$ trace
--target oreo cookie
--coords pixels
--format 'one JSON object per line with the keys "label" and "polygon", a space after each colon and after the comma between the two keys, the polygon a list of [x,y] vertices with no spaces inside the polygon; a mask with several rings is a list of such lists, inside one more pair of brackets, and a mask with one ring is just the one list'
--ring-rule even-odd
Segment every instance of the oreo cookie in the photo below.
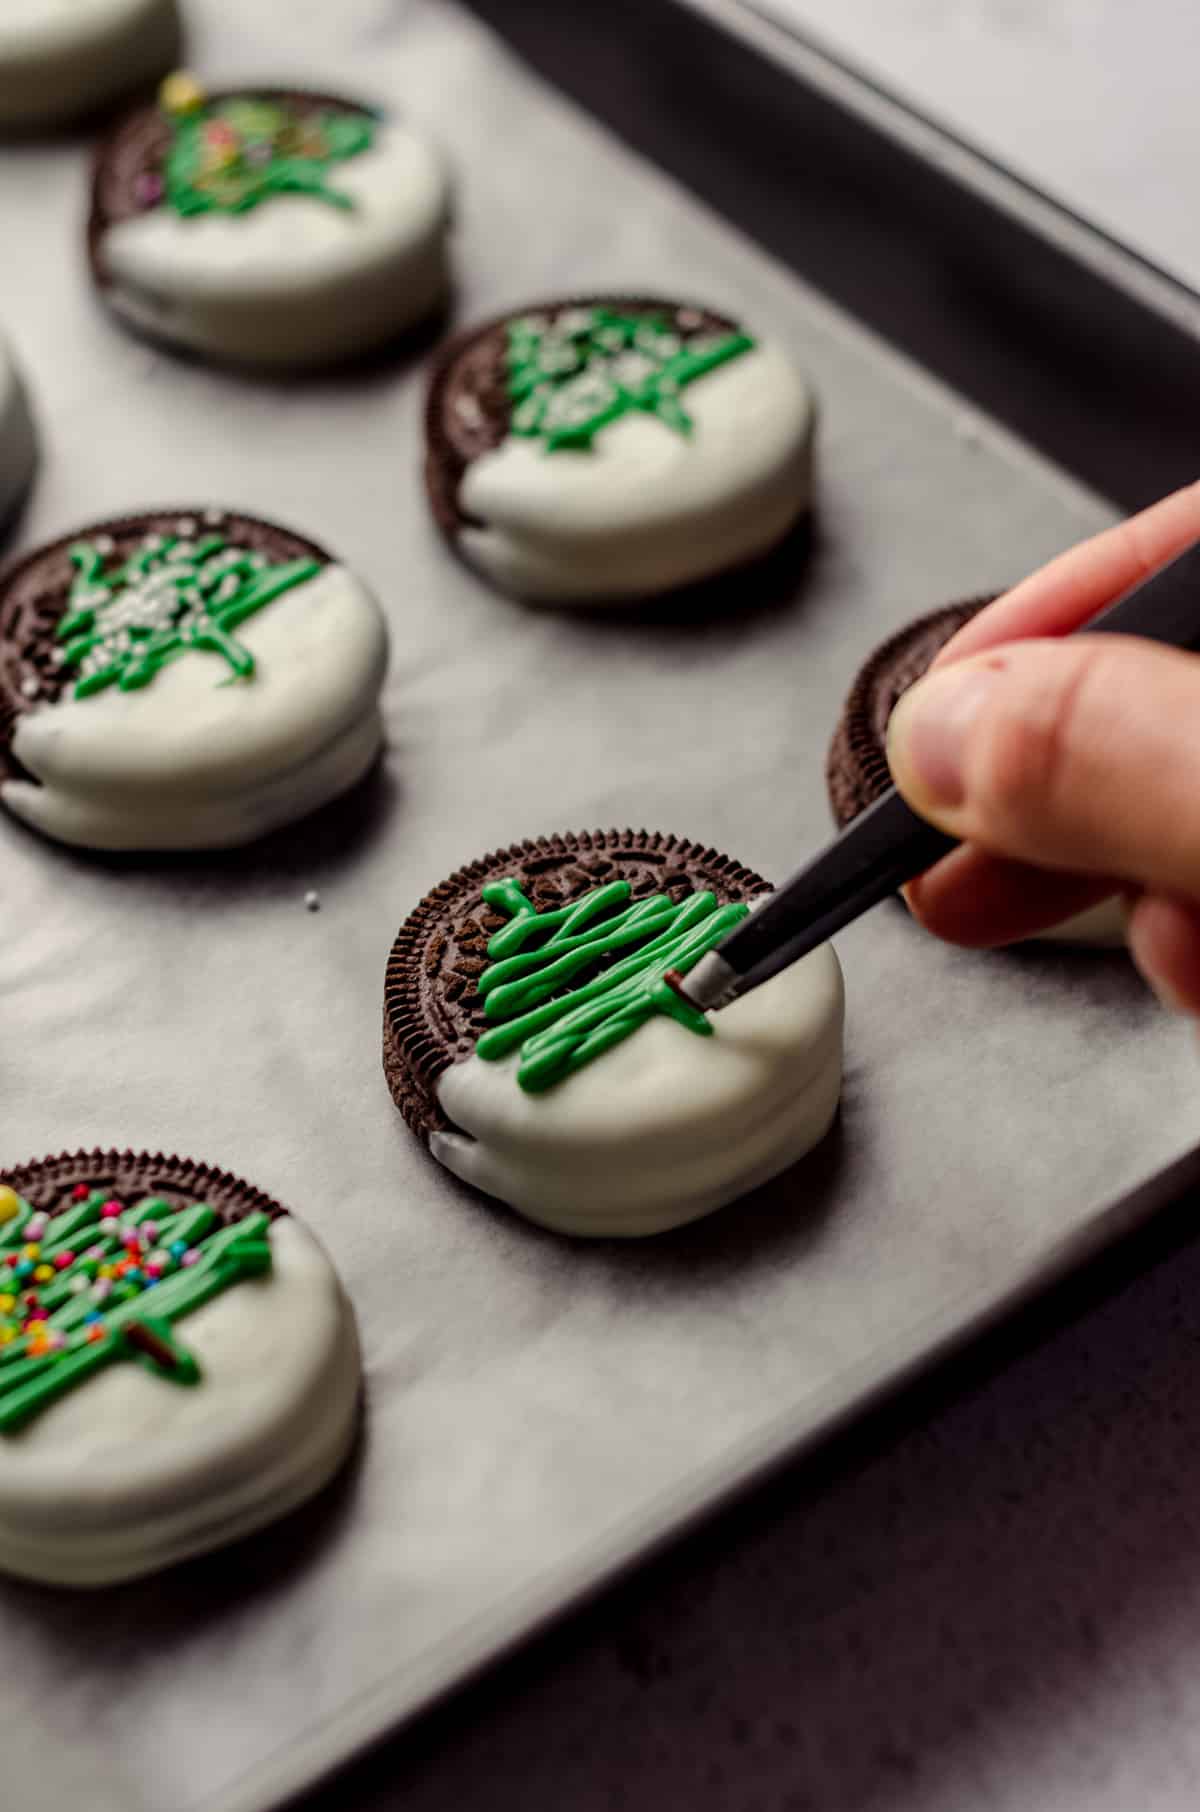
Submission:
{"label": "oreo cookie", "polygon": [[448,1170],[542,1224],[572,1234],[629,1236],[657,1232],[707,1213],[787,1167],[823,1135],[835,1111],[840,1083],[842,992],[837,961],[828,947],[710,1023],[664,982],[667,970],[685,972],[771,889],[757,872],[711,848],[669,834],[612,830],[541,837],[493,853],[460,869],[423,899],[399,930],[386,968],[383,1065],[392,1097],[408,1125]]}
{"label": "oreo cookie", "polygon": [[725,314],[692,303],[625,295],[544,301],[470,329],[450,341],[435,363],[426,408],[426,484],[435,521],[456,551],[500,588],[535,602],[587,605],[646,599],[758,562],[785,539],[811,504],[815,405],[808,386],[785,353]]}
{"label": "oreo cookie", "polygon": [[101,849],[186,849],[240,845],[308,812],[355,784],[373,763],[382,739],[378,703],[388,649],[382,614],[367,588],[312,540],[237,510],[195,508],[152,511],[91,524],[19,558],[0,573],[0,801],[27,824],[65,842]]}
{"label": "oreo cookie", "polygon": [[331,1265],[315,1239],[275,1199],[226,1170],[161,1154],[93,1150],[64,1154],[0,1171],[0,1569],[50,1584],[97,1586],[132,1578],[238,1538],[319,1492],[347,1456],[357,1425],[361,1380],[354,1316]]}
{"label": "oreo cookie", "polygon": [[106,303],[124,323],[158,340],[226,362],[300,367],[360,355],[399,335],[440,306],[447,291],[448,180],[439,158],[420,135],[359,102],[317,91],[265,87],[208,93],[196,79],[180,71],[163,82],[157,104],[134,109],[110,134],[96,153],[87,238],[92,273]]}
{"label": "oreo cookie", "polygon": [[995,598],[993,594],[941,608],[913,621],[883,642],[861,668],[851,688],[830,745],[826,763],[826,780],[834,816],[839,828],[847,824],[883,794],[892,784],[886,756],[886,730],[892,712],[900,696],[926,672],[940,651],[965,624]]}

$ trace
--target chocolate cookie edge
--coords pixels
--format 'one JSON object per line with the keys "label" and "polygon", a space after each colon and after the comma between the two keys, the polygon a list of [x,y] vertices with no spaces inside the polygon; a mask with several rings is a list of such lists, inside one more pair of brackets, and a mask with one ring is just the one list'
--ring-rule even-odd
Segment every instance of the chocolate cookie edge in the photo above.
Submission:
{"label": "chocolate cookie edge", "polygon": [[928,654],[923,664],[904,677],[896,692],[896,699],[926,670],[935,656],[964,625],[1001,594],[988,593],[943,606],[910,621],[880,643],[860,667],[849,690],[827,750],[825,765],[826,784],[834,821],[842,829],[884,793],[891,784],[884,743],[876,728],[876,706],[892,680],[905,674],[905,660],[913,651],[919,655],[923,640],[928,643]]}
{"label": "chocolate cookie edge", "polygon": [[287,1217],[289,1210],[257,1186],[231,1172],[205,1162],[163,1153],[97,1147],[52,1155],[13,1166],[0,1165],[0,1180],[35,1205],[53,1213],[62,1207],[38,1198],[39,1188],[61,1192],[83,1183],[106,1187],[127,1195],[137,1192],[152,1194],[164,1187],[213,1207],[229,1225],[255,1212],[265,1212],[272,1221]]}

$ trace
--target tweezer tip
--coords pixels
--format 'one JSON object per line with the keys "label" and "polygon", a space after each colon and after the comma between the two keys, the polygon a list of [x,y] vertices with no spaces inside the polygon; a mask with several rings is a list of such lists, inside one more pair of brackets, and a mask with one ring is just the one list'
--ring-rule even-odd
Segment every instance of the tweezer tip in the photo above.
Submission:
{"label": "tweezer tip", "polygon": [[697,1003],[692,1001],[684,986],[684,979],[676,969],[672,968],[665,971],[662,980],[687,1004],[693,1006]]}
{"label": "tweezer tip", "polygon": [[735,998],[738,978],[735,972],[716,951],[710,951],[703,956],[685,979],[675,970],[667,972],[664,978],[683,1001],[703,1012],[717,1010]]}

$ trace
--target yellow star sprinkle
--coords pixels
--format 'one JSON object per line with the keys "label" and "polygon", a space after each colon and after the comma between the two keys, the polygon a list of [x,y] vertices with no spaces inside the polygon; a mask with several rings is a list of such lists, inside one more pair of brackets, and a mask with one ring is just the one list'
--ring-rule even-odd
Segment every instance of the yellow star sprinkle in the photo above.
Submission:
{"label": "yellow star sprinkle", "polygon": [[186,71],[176,71],[166,77],[160,86],[158,96],[160,106],[166,113],[184,115],[199,111],[205,103],[207,97],[203,86],[193,75]]}

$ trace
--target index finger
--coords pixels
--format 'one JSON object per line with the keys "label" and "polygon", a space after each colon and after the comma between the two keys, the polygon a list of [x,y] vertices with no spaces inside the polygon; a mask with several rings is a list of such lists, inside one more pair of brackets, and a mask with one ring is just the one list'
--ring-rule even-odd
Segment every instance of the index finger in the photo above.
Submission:
{"label": "index finger", "polygon": [[1200,538],[1200,483],[1194,483],[1061,554],[985,608],[949,641],[932,664],[934,668],[1012,640],[1060,636],[1075,630],[1142,579]]}

